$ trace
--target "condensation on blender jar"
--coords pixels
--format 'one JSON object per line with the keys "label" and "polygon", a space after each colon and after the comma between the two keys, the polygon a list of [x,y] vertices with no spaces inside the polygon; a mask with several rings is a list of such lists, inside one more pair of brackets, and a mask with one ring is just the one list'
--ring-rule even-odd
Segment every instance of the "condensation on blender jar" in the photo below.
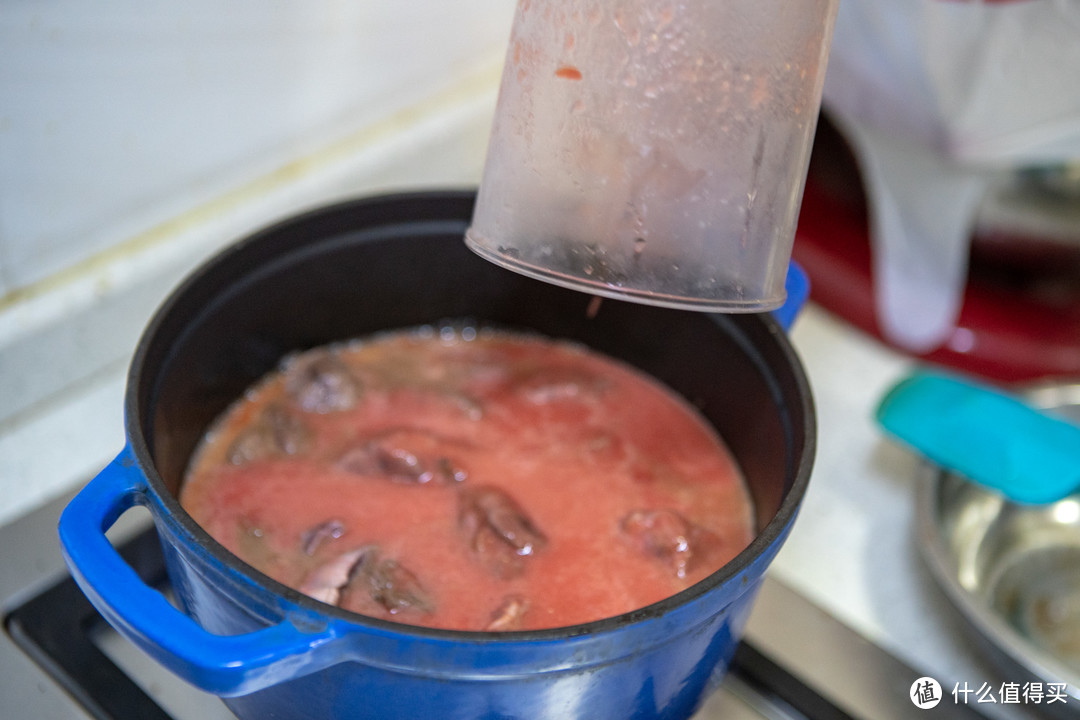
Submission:
{"label": "condensation on blender jar", "polygon": [[833,0],[816,0],[779,13],[776,1],[663,4],[572,2],[539,5],[524,0],[518,8],[477,209],[468,236],[471,247],[487,258],[527,274],[599,294],[676,307],[749,312],[774,308],[783,302],[785,276],[820,97]]}

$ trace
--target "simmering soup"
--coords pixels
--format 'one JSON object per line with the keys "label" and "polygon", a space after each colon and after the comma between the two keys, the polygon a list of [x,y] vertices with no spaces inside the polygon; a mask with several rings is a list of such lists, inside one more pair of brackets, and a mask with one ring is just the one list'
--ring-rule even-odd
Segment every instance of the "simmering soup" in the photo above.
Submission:
{"label": "simmering soup", "polygon": [[752,507],[738,468],[715,431],[680,397],[639,371],[576,344],[498,331],[443,327],[413,329],[314,349],[285,359],[279,370],[262,379],[216,421],[195,454],[179,498],[192,517],[228,550],[263,573],[314,598],[362,614],[423,626],[470,630],[522,630],[566,626],[614,616],[654,603],[703,579],[739,553],[753,537]]}

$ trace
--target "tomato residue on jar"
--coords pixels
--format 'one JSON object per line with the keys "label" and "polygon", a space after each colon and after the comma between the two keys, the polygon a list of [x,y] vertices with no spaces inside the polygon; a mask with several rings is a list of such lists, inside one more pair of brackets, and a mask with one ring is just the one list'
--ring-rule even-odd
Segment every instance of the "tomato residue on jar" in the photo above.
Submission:
{"label": "tomato residue on jar", "polygon": [[561,66],[555,71],[555,75],[560,78],[572,80],[581,80],[583,76],[580,70],[572,66]]}
{"label": "tomato residue on jar", "polygon": [[644,374],[575,344],[465,327],[403,331],[315,349],[286,359],[279,370],[260,381],[215,422],[193,459],[179,499],[194,519],[231,552],[266,575],[322,601],[367,615],[433,627],[473,630],[522,630],[571,625],[621,614],[661,600],[708,576],[742,550],[752,538],[751,505],[737,466],[715,432],[680,398]]}

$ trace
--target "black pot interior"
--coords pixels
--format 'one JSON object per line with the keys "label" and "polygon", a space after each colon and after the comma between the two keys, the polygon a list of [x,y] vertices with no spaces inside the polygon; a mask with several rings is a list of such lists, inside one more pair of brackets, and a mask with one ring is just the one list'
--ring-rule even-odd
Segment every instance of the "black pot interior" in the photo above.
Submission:
{"label": "black pot interior", "polygon": [[128,430],[139,448],[141,438],[165,487],[173,496],[178,492],[190,455],[211,422],[255,380],[273,368],[288,352],[388,329],[463,319],[538,332],[551,337],[573,339],[654,375],[694,404],[716,427],[739,461],[756,504],[759,529],[774,517],[797,478],[804,483],[814,438],[809,393],[796,360],[777,326],[768,318],[744,315],[718,316],[665,309],[605,299],[592,319],[587,312],[591,296],[526,278],[485,261],[467,249],[462,239],[472,211],[473,194],[464,192],[378,198],[340,205],[291,220],[241,242],[189,278],[154,319],[137,352],[129,385]]}

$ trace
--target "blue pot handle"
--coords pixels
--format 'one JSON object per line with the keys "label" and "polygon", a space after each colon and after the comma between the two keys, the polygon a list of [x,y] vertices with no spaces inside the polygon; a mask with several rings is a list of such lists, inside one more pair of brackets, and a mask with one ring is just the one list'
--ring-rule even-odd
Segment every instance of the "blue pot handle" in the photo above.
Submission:
{"label": "blue pot handle", "polygon": [[803,269],[795,262],[791,260],[785,282],[785,288],[787,295],[784,305],[773,311],[773,316],[787,332],[809,296],[810,290],[809,278]]}
{"label": "blue pot handle", "polygon": [[69,503],[58,522],[63,554],[75,580],[98,611],[119,632],[168,669],[202,690],[222,696],[243,695],[326,667],[344,659],[335,651],[330,651],[339,635],[332,622],[313,629],[300,627],[288,618],[273,626],[243,635],[223,636],[209,633],[173,606],[161,593],[145,584],[116,551],[104,534],[126,510],[138,504],[148,505],[146,477],[128,446]]}

